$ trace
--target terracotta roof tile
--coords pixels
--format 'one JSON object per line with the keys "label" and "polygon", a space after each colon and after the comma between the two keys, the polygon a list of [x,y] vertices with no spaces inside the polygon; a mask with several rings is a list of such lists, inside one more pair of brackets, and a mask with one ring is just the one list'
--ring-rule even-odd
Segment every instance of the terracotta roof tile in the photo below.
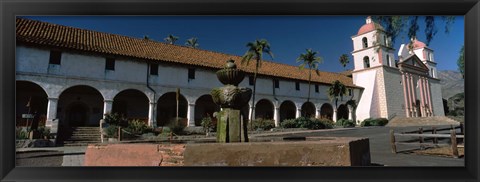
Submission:
{"label": "terracotta roof tile", "polygon": [[[20,18],[16,18],[16,39],[18,43],[24,43],[65,48],[83,51],[124,56],[161,62],[170,62],[218,69],[223,68],[226,60],[231,59],[236,61],[238,68],[250,73],[254,72],[254,62],[251,62],[248,66],[240,64],[241,60],[241,56],[232,55],[182,46],[166,44],[161,42],[99,32],[48,23]],[[260,75],[274,76],[284,78],[308,81],[308,69],[300,70],[295,66],[288,65],[269,61],[264,61],[259,70]],[[352,79],[340,73],[325,72],[321,71],[319,75],[312,74],[312,82],[327,84],[331,84],[334,80],[339,80],[347,86],[360,88],[353,84]]]}

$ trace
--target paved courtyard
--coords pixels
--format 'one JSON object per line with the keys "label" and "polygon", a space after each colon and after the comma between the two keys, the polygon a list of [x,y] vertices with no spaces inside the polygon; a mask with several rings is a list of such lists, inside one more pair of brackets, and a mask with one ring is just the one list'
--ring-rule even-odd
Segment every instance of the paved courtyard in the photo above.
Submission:
{"label": "paved courtyard", "polygon": [[[370,141],[371,162],[375,165],[388,166],[464,166],[464,158],[454,158],[433,156],[419,155],[408,153],[402,153],[392,154],[389,141],[389,130],[393,128],[396,132],[407,131],[418,129],[418,127],[365,127],[363,128],[343,128],[328,130],[308,130],[300,131],[282,132],[259,134],[252,134],[251,138],[286,137],[298,136],[313,137],[325,136],[326,137],[368,137]],[[17,165],[22,166],[82,166],[83,163],[86,146],[78,147],[63,147],[41,148],[29,148],[17,149],[17,151],[25,151],[21,153],[17,153]],[[403,146],[399,146],[397,151],[404,151],[410,149]],[[32,157],[33,154],[37,155]]]}

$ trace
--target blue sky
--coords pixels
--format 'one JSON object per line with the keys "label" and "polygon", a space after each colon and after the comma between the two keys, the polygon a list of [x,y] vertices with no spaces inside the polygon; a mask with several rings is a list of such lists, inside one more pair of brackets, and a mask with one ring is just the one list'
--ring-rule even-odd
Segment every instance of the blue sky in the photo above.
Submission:
{"label": "blue sky", "polygon": [[[274,57],[273,61],[297,66],[296,58],[308,48],[318,51],[324,62],[318,68],[323,71],[335,72],[344,71],[338,60],[340,54],[349,54],[350,62],[346,69],[353,69],[353,59],[351,55],[353,47],[351,38],[365,22],[366,16],[29,16],[25,18],[86,29],[140,38],[147,34],[150,39],[163,42],[165,37],[171,34],[179,37],[176,45],[184,45],[188,38],[197,37],[201,49],[242,56],[247,49],[246,44],[257,39],[265,39],[269,41]],[[464,21],[463,16],[457,16],[449,34],[444,34],[444,24],[438,16],[436,24],[438,32],[428,47],[433,48],[438,70],[457,70],[456,61],[459,55],[459,51],[464,42]],[[420,22],[420,29],[417,33],[418,40],[425,41],[423,17]],[[407,36],[398,36],[394,48],[398,50],[400,44],[408,41]],[[273,60],[267,56],[265,60]]]}

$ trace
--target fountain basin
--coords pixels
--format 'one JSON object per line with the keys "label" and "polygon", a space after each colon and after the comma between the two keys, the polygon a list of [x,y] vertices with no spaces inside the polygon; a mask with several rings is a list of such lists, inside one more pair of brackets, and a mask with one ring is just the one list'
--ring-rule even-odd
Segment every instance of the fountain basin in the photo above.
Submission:
{"label": "fountain basin", "polygon": [[268,141],[260,141],[244,143],[207,143],[163,144],[119,144],[89,145],[86,151],[84,165],[87,166],[366,166],[370,165],[370,157],[369,142],[368,138],[334,137],[308,137],[303,140],[294,140],[284,141],[281,139],[272,139]]}

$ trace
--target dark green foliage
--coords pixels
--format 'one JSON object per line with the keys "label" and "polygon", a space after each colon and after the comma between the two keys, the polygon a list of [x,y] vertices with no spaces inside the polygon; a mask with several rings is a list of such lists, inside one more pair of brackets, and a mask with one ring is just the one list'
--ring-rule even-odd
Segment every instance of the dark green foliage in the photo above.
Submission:
{"label": "dark green foliage", "polygon": [[254,120],[251,126],[254,127],[249,129],[251,130],[269,130],[275,127],[275,124],[273,120],[266,119],[260,118]]}
{"label": "dark green foliage", "polygon": [[50,136],[50,129],[48,128],[43,127],[39,127],[37,130],[37,132],[38,132],[40,136],[38,137],[43,138],[49,138]]}
{"label": "dark green foliage", "polygon": [[148,126],[143,122],[139,120],[133,120],[128,122],[128,126],[125,130],[130,133],[134,135],[140,135],[146,133],[151,132],[154,130]]}
{"label": "dark green foliage", "polygon": [[105,116],[104,121],[109,124],[118,126],[127,127],[129,123],[128,122],[127,118],[124,117],[124,116],[117,113],[106,113]]}
{"label": "dark green foliage", "polygon": [[284,128],[297,128],[297,125],[295,119],[286,119],[288,120],[283,120],[280,124],[281,127]]}
{"label": "dark green foliage", "polygon": [[465,65],[464,60],[464,46],[462,45],[460,52],[459,59],[458,57],[457,62],[458,68],[459,70],[462,75],[463,79],[464,77],[464,69]]}
{"label": "dark green foliage", "polygon": [[117,136],[118,130],[118,126],[114,125],[110,125],[105,129],[105,133],[108,138],[113,138]]}
{"label": "dark green foliage", "polygon": [[202,126],[205,132],[209,132],[210,131],[214,128],[214,124],[211,117],[208,114],[206,117],[202,118],[201,122],[201,126]]}
{"label": "dark green foliage", "polygon": [[312,118],[300,117],[296,119],[286,120],[284,120],[281,124],[282,127],[285,128],[298,128],[317,129],[328,129],[333,128],[334,122],[328,119],[320,119]]}
{"label": "dark green foliage", "polygon": [[179,119],[173,122],[170,122],[170,124],[168,126],[173,133],[179,135],[184,134],[185,132],[184,130],[186,126],[181,121],[184,119],[182,118],[177,118]]}
{"label": "dark green foliage", "polygon": [[362,127],[367,126],[386,126],[384,125],[388,124],[388,120],[385,118],[368,118],[361,122],[361,124]]}
{"label": "dark green foliage", "polygon": [[336,126],[349,127],[355,127],[355,123],[351,120],[343,119],[343,118],[341,119],[336,122]]}
{"label": "dark green foliage", "polygon": [[17,140],[22,139],[28,139],[28,135],[27,131],[26,131],[21,127],[17,127],[16,130],[16,138]]}

